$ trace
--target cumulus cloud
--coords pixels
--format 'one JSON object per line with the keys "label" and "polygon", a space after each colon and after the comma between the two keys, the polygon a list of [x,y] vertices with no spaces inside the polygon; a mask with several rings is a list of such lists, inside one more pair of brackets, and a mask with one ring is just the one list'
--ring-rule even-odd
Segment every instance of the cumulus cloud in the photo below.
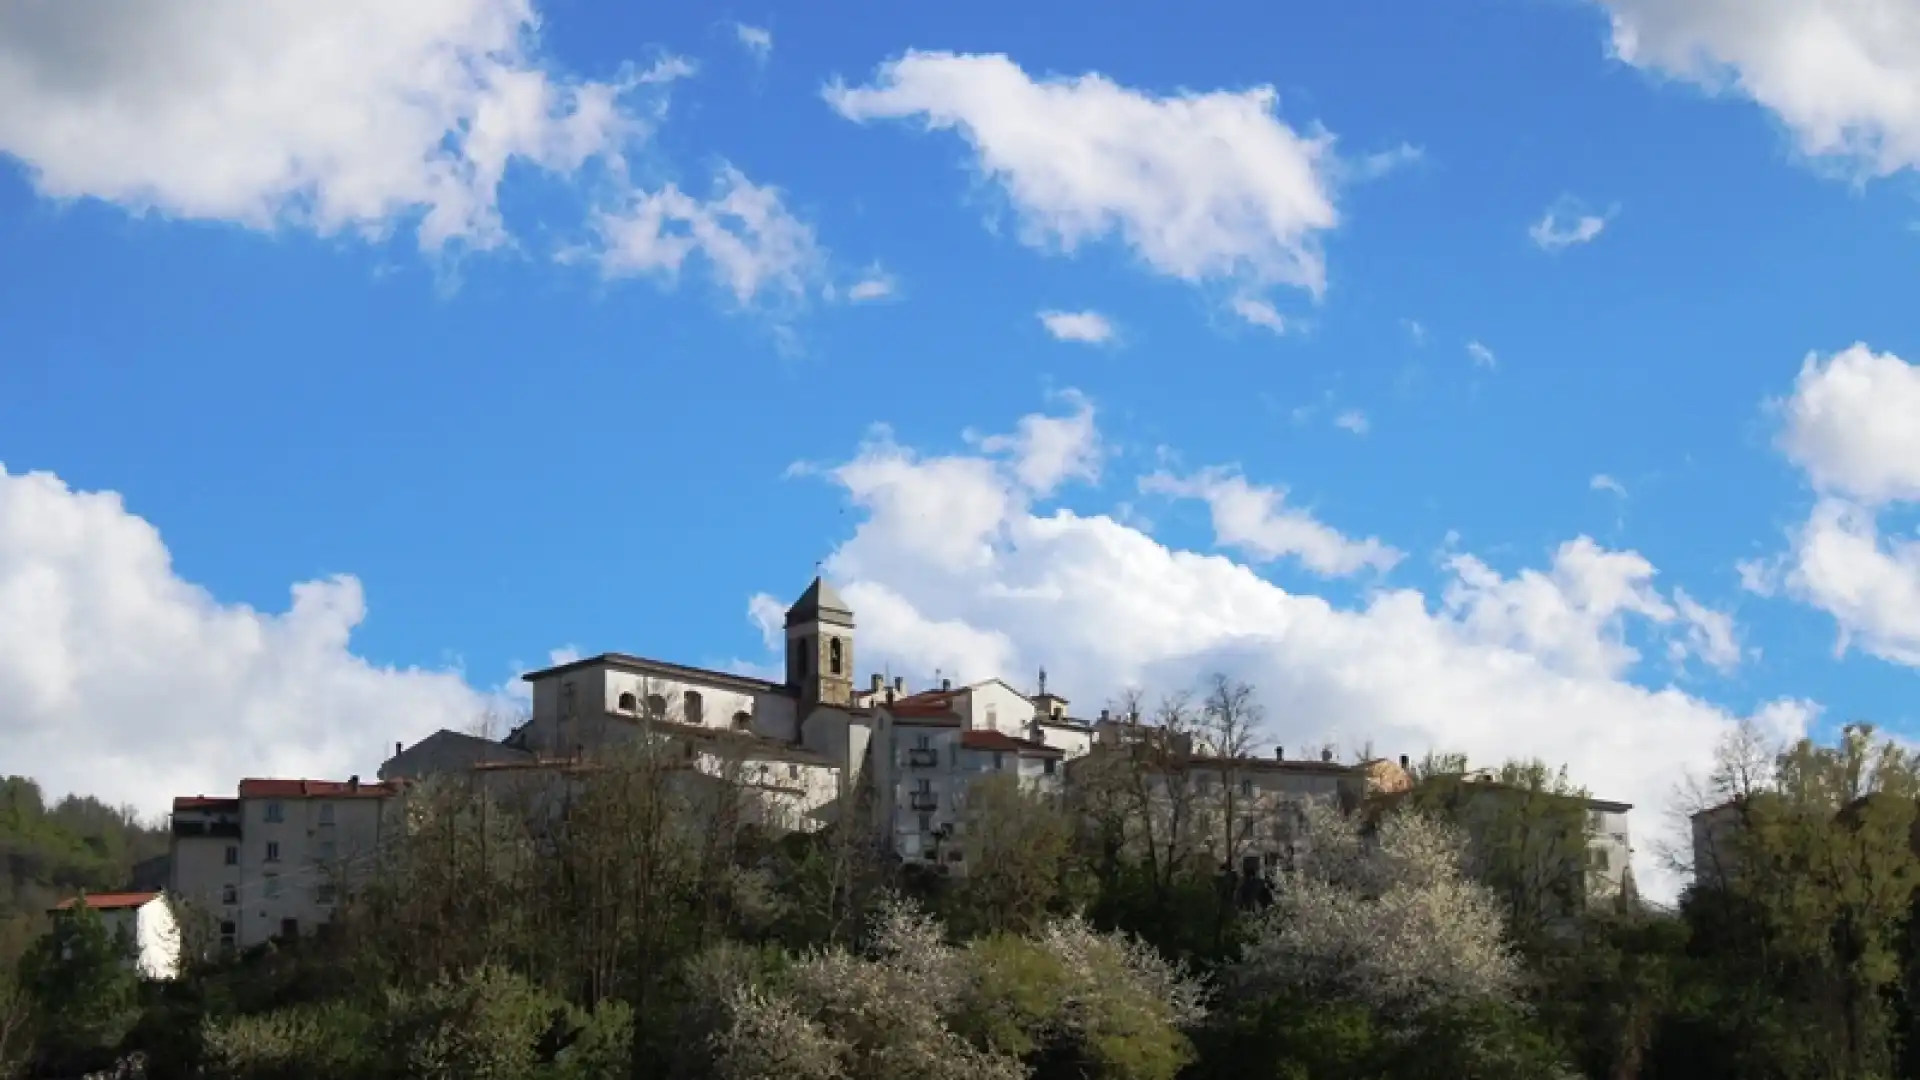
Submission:
{"label": "cumulus cloud", "polygon": [[1528,237],[1539,248],[1550,253],[1585,244],[1597,239],[1609,224],[1611,212],[1603,214],[1589,211],[1577,200],[1563,198],[1548,208],[1540,219],[1529,228]]}
{"label": "cumulus cloud", "polygon": [[1070,253],[1087,242],[1116,236],[1155,272],[1191,282],[1228,281],[1245,286],[1286,285],[1321,294],[1327,278],[1318,237],[1339,223],[1331,191],[1332,137],[1322,132],[1301,134],[1276,117],[1277,93],[1270,87],[1159,95],[1122,86],[1099,74],[1037,79],[1005,56],[912,51],[881,66],[871,83],[857,87],[834,81],[824,92],[830,105],[854,121],[919,119],[931,130],[954,130],[971,145],[977,170],[1003,191],[1020,222],[1022,239],[1037,248]]}
{"label": "cumulus cloud", "polygon": [[442,727],[465,730],[490,711],[510,707],[503,694],[474,689],[459,671],[390,668],[369,663],[351,651],[351,635],[367,613],[362,587],[352,576],[294,584],[288,609],[270,613],[224,602],[177,576],[159,532],[110,492],[76,492],[48,473],[11,474],[0,466],[0,737],[9,767],[28,771],[53,791],[91,793],[159,814],[175,794],[231,792],[241,776],[279,775],[335,778],[372,773],[396,741],[411,741]]}
{"label": "cumulus cloud", "polygon": [[1184,478],[1161,471],[1141,479],[1141,491],[1206,501],[1211,511],[1216,543],[1264,562],[1291,556],[1312,571],[1328,576],[1343,576],[1369,569],[1386,571],[1403,559],[1402,553],[1374,538],[1354,540],[1322,522],[1305,509],[1284,505],[1288,493],[1284,488],[1256,486],[1234,471],[1215,467]]}
{"label": "cumulus cloud", "polygon": [[639,91],[691,73],[691,65],[674,57],[608,81],[571,78],[541,61],[536,16],[528,0],[428,0],[402,5],[366,0],[321,4],[262,4],[240,0],[128,5],[103,0],[9,4],[0,10],[0,151],[22,161],[40,193],[57,198],[94,197],[135,209],[265,228],[293,224],[325,234],[350,231],[379,235],[415,219],[421,247],[435,250],[453,241],[484,248],[505,240],[496,197],[508,165],[516,162],[568,176],[595,162],[609,163],[647,133],[653,116],[633,99]]}
{"label": "cumulus cloud", "polygon": [[1028,494],[1042,497],[1052,494],[1068,479],[1097,482],[1102,453],[1092,404],[1079,392],[1067,389],[1058,396],[1074,410],[1066,416],[1030,414],[1020,419],[1014,434],[989,436],[976,440],[979,448],[988,453],[1010,455],[1012,474]]}
{"label": "cumulus cloud", "polygon": [[[1649,560],[1578,537],[1555,552],[1547,570],[1503,574],[1464,554],[1447,565],[1448,583],[1435,598],[1412,589],[1378,590],[1352,605],[1284,590],[1231,558],[1173,548],[1119,519],[1042,506],[1001,463],[984,456],[918,457],[889,441],[869,441],[848,463],[818,472],[842,488],[863,516],[827,564],[861,619],[863,656],[903,672],[942,671],[960,680],[1013,675],[1044,665],[1080,715],[1092,715],[1122,685],[1177,688],[1219,669],[1255,682],[1273,718],[1268,737],[1284,745],[1355,744],[1367,739],[1387,753],[1457,748],[1484,762],[1529,755],[1572,764],[1578,779],[1601,795],[1636,802],[1636,870],[1654,895],[1671,895],[1676,883],[1659,862],[1660,842],[1682,839],[1670,816],[1681,777],[1710,763],[1715,743],[1740,719],[1728,710],[1672,687],[1639,683],[1630,631],[1650,632],[1725,658],[1713,636],[1731,625],[1655,589]],[[1814,708],[1790,699],[1763,706],[1754,717],[1770,730],[1796,735]],[[1270,504],[1242,496],[1249,545],[1257,552]]]}
{"label": "cumulus cloud", "polygon": [[1115,330],[1111,322],[1102,314],[1089,310],[1074,312],[1055,310],[1044,310],[1038,313],[1039,320],[1048,333],[1057,340],[1090,344],[1104,344],[1115,338]]}
{"label": "cumulus cloud", "polygon": [[1789,549],[1776,559],[1750,561],[1740,567],[1743,585],[1764,596],[1783,586],[1788,594],[1829,614],[1837,623],[1839,651],[1856,645],[1872,655],[1903,665],[1920,666],[1920,538],[1881,535],[1882,515],[1920,504],[1920,436],[1913,418],[1920,415],[1920,368],[1890,354],[1877,354],[1861,343],[1829,356],[1811,355],[1804,361],[1790,396],[1774,404],[1783,421],[1777,442],[1788,458],[1804,472],[1817,493],[1807,519],[1791,532]]}
{"label": "cumulus cloud", "polygon": [[1748,99],[1771,111],[1792,132],[1807,155],[1838,161],[1868,176],[1885,176],[1920,165],[1920,12],[1909,4],[1834,0],[1595,0],[1611,17],[1611,48],[1621,59],[1644,69],[1698,85],[1708,91]]}
{"label": "cumulus cloud", "polygon": [[675,281],[690,256],[699,255],[714,278],[742,308],[764,297],[791,301],[805,298],[821,271],[825,258],[811,228],[788,211],[779,190],[754,183],[738,170],[725,165],[716,179],[712,194],[703,199],[688,195],[672,183],[653,193],[634,192],[623,205],[598,212],[594,225],[600,239],[595,257],[604,275],[610,278],[647,275]]}
{"label": "cumulus cloud", "polygon": [[871,268],[857,281],[847,289],[846,296],[849,301],[856,303],[865,303],[890,298],[896,294],[898,286],[896,278],[891,274],[876,266]]}

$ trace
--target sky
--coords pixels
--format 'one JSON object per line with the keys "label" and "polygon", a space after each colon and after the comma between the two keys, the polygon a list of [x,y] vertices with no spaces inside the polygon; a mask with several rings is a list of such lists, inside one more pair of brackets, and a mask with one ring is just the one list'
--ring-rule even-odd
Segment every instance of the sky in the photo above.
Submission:
{"label": "sky", "polygon": [[856,610],[859,672],[1049,685],[1088,717],[1125,687],[1172,694],[1220,671],[1258,688],[1274,745],[1562,762],[1594,795],[1635,802],[1636,870],[1665,892],[1685,789],[1738,724],[1788,739],[1859,720],[1920,736],[1920,325],[1912,297],[1920,256],[1920,3],[1913,0],[1351,0],[1347,3],[625,5],[596,0],[194,0],[132,8],[105,0],[18,0],[0,7],[0,769],[160,814],[172,795],[231,791],[241,775],[370,776],[395,744],[517,708],[523,672],[566,656],[619,651],[745,672],[770,670],[781,611],[822,567]]}

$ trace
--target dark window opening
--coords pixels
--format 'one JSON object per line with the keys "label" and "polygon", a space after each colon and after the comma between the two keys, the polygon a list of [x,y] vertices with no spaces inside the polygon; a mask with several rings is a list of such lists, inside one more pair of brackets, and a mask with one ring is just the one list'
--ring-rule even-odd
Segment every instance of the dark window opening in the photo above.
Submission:
{"label": "dark window opening", "polygon": [[299,932],[299,924],[296,918],[286,918],[281,920],[280,934],[283,938],[291,940],[297,937]]}
{"label": "dark window opening", "polygon": [[843,666],[843,647],[841,639],[836,637],[829,640],[829,654],[830,672],[834,675],[841,675]]}
{"label": "dark window opening", "polygon": [[653,719],[663,719],[666,714],[667,703],[665,697],[659,694],[649,694],[646,700],[648,716]]}
{"label": "dark window opening", "polygon": [[638,710],[638,700],[636,695],[630,692],[624,692],[619,695],[617,702],[618,710],[631,713]]}
{"label": "dark window opening", "polygon": [[686,722],[692,724],[702,724],[704,717],[704,704],[702,695],[695,691],[685,691],[682,696],[683,710],[683,717]]}
{"label": "dark window opening", "polygon": [[732,722],[733,728],[738,731],[746,731],[750,729],[751,725],[751,715],[745,711],[738,711],[733,715]]}

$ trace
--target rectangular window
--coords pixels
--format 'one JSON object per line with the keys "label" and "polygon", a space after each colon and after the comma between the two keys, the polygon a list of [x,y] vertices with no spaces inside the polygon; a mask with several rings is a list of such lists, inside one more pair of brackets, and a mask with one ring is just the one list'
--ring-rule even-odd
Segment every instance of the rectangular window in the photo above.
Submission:
{"label": "rectangular window", "polygon": [[1045,775],[1054,775],[1056,771],[1056,762],[1053,758],[1044,759],[1042,768]]}
{"label": "rectangular window", "polygon": [[915,749],[922,750],[927,750],[931,749],[931,743],[929,735],[923,733],[916,736]]}
{"label": "rectangular window", "polygon": [[280,894],[279,876],[275,874],[265,874],[263,881],[263,895],[270,899],[278,898]]}
{"label": "rectangular window", "polygon": [[232,845],[228,845],[225,850],[225,856],[224,863],[228,866],[237,866],[239,862],[239,847]]}
{"label": "rectangular window", "polygon": [[998,771],[1003,768],[1003,754],[1000,752],[994,752],[992,756],[992,766],[993,770]]}
{"label": "rectangular window", "polygon": [[986,706],[985,711],[985,716],[986,726],[991,729],[997,728],[997,707],[991,704]]}
{"label": "rectangular window", "polygon": [[223,905],[231,906],[237,903],[237,886],[230,884],[223,886],[222,890],[221,901]]}
{"label": "rectangular window", "polygon": [[322,906],[333,906],[336,901],[336,886],[330,882],[317,884],[314,891],[315,903]]}
{"label": "rectangular window", "polygon": [[1251,797],[1253,794],[1253,782],[1249,779],[1243,779],[1240,783],[1240,795],[1244,797]]}
{"label": "rectangular window", "polygon": [[277,801],[272,801],[265,804],[264,819],[267,823],[281,823],[284,818],[284,809],[283,804]]}
{"label": "rectangular window", "polygon": [[916,781],[916,792],[922,794],[927,794],[931,793],[931,780],[923,778]]}
{"label": "rectangular window", "polygon": [[1593,848],[1590,853],[1592,868],[1598,871],[1605,872],[1610,869],[1610,863],[1609,852],[1604,848]]}
{"label": "rectangular window", "polygon": [[265,861],[270,863],[280,861],[280,844],[276,841],[267,841],[265,848]]}
{"label": "rectangular window", "polygon": [[290,940],[298,937],[299,927],[298,920],[293,918],[286,918],[281,920],[281,937]]}
{"label": "rectangular window", "polygon": [[234,949],[236,944],[236,924],[231,921],[223,921],[220,925],[220,945],[223,950],[230,951]]}
{"label": "rectangular window", "polygon": [[924,833],[931,833],[933,830],[933,822],[931,813],[921,813],[918,817],[919,832]]}
{"label": "rectangular window", "polygon": [[788,775],[789,779],[798,779],[800,776],[800,766],[797,764],[788,764]]}
{"label": "rectangular window", "polygon": [[335,824],[335,808],[333,803],[328,802],[319,804],[318,819],[320,825],[327,826]]}

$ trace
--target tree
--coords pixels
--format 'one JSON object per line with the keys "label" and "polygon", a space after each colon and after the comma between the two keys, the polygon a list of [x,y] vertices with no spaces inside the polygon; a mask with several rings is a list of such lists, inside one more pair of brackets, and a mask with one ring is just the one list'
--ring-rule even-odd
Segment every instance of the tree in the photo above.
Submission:
{"label": "tree", "polygon": [[21,961],[20,984],[28,1000],[42,1058],[60,1062],[90,1062],[109,1057],[138,1017],[138,983],[132,967],[133,944],[127,932],[108,927],[97,912],[85,904],[83,899],[61,914],[50,931],[33,944]]}
{"label": "tree", "polygon": [[968,787],[961,835],[969,856],[968,871],[954,890],[953,919],[963,931],[1024,933],[1033,930],[1074,902],[1077,855],[1071,819],[1044,794],[1025,789],[1016,775],[996,774],[977,780]]}

